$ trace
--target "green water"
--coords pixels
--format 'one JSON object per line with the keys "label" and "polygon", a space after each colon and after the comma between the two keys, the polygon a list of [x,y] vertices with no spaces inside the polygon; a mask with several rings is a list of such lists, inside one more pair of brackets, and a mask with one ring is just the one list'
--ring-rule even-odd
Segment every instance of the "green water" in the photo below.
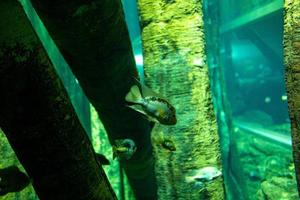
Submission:
{"label": "green water", "polygon": [[[218,119],[219,133],[221,140],[223,170],[227,199],[231,200],[298,200],[292,154],[290,124],[288,113],[286,94],[284,85],[283,50],[282,44],[283,30],[283,0],[275,0],[262,1],[256,0],[242,0],[238,1],[230,0],[205,0],[204,4],[206,36],[208,47],[207,52],[212,92],[214,97],[214,104]],[[92,142],[96,152],[102,153],[109,158],[111,165],[103,167],[119,199],[134,199],[131,189],[117,161],[112,159],[112,150],[102,124],[98,117],[96,112],[83,93],[81,87],[69,68],[67,64],[39,19],[32,8],[28,0],[21,0],[22,5],[35,29],[59,75],[63,81],[75,109],[82,123]],[[138,15],[135,1],[124,1],[124,9],[139,73],[143,80],[143,71],[141,38],[138,23]],[[1,152],[8,152],[5,159],[10,161],[5,164],[13,164],[18,163],[12,151],[5,146],[7,142],[4,137],[0,137],[1,143]],[[30,187],[22,192],[5,197],[5,199],[21,199],[26,196],[30,199],[38,199]],[[214,43],[218,42],[218,48],[214,49]]]}

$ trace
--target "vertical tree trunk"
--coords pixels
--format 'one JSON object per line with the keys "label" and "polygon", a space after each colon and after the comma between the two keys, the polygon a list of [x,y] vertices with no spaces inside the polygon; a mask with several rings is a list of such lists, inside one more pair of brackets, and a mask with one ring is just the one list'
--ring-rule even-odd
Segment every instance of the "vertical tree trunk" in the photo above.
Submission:
{"label": "vertical tree trunk", "polygon": [[79,121],[63,87],[39,42],[21,7],[17,1],[3,0],[0,3],[0,89],[1,93],[0,104],[0,126],[7,137],[17,156],[31,178],[36,192],[41,200],[61,200],[70,199],[91,200],[116,199],[102,168],[96,160],[93,148]]}
{"label": "vertical tree trunk", "polygon": [[298,0],[285,0],[284,33],[284,51],[285,73],[287,94],[288,96],[289,113],[291,121],[292,133],[293,152],[297,179],[298,185],[298,191],[300,194],[300,1]]}
{"label": "vertical tree trunk", "polygon": [[[189,0],[183,1],[161,0],[138,0],[141,18],[143,49],[144,47],[144,62],[146,78],[146,83],[152,88],[168,98],[177,109],[178,124],[174,126],[170,126],[156,125],[152,132],[156,162],[156,174],[158,185],[158,194],[160,199],[212,199],[219,200],[224,199],[223,183],[223,179],[219,177],[203,187],[196,187],[195,182],[189,183],[185,180],[193,169],[200,169],[207,166],[214,166],[221,170],[219,142],[217,131],[217,126],[212,104],[208,75],[208,68],[205,62],[206,59],[204,45],[205,47],[201,2]],[[172,139],[175,142],[177,150],[173,152],[163,149],[158,141],[160,141],[159,137]]]}

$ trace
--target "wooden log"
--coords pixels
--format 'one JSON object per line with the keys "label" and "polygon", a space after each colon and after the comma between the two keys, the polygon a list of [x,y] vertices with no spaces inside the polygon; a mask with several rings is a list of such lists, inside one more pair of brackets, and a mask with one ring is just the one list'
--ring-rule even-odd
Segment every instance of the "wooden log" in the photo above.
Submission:
{"label": "wooden log", "polygon": [[289,112],[291,123],[292,136],[293,154],[295,166],[297,183],[298,183],[298,191],[300,195],[300,0],[286,0],[284,7],[285,10],[284,15],[284,53],[285,75],[286,87],[287,91]]}
{"label": "wooden log", "polygon": [[77,117],[64,88],[48,58],[41,46],[21,7],[17,1],[3,0],[0,4],[0,86],[1,93],[0,104],[0,125],[8,139],[18,158],[32,180],[34,189],[41,200],[59,200],[72,199],[89,200],[116,199],[104,172],[102,168],[96,160],[93,148]]}

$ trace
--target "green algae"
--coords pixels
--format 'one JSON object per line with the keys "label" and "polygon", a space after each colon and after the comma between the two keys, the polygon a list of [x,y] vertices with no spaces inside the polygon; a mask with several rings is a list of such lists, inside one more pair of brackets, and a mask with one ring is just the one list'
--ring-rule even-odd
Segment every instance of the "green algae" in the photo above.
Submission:
{"label": "green algae", "polygon": [[[24,168],[22,166],[18,160],[16,156],[7,139],[1,129],[0,130],[0,167],[1,169],[12,165],[16,165],[21,171],[25,172]],[[1,200],[37,200],[39,199],[35,193],[35,192],[31,184],[30,185],[21,191],[20,192],[12,193],[8,193],[7,195],[0,197]]]}

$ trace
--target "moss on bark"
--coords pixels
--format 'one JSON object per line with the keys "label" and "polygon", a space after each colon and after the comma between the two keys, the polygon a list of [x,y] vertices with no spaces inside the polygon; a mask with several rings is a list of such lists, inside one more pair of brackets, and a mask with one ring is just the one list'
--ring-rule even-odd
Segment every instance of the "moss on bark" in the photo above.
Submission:
{"label": "moss on bark", "polygon": [[298,190],[300,193],[300,0],[286,0],[285,3],[284,29],[284,52],[285,72],[286,86],[288,98],[289,114],[291,121],[292,133],[293,151],[296,173],[297,180],[298,184]]}
{"label": "moss on bark", "polygon": [[[144,60],[146,79],[146,83],[152,88],[167,97],[176,108],[177,112],[178,122],[176,126],[168,126],[156,125],[152,133],[152,139],[154,147],[154,153],[156,160],[156,175],[158,183],[158,194],[160,199],[212,199],[219,200],[224,199],[223,182],[221,177],[207,184],[205,188],[195,188],[193,183],[186,183],[186,177],[190,171],[208,166],[215,166],[221,169],[219,142],[217,131],[216,119],[213,110],[208,75],[208,68],[206,64],[205,47],[202,15],[201,2],[192,0],[182,1],[148,0],[138,0],[141,18],[143,49],[144,47]],[[162,135],[174,141],[177,149],[175,152],[170,152],[162,148],[158,141],[157,137],[162,137]]]}

